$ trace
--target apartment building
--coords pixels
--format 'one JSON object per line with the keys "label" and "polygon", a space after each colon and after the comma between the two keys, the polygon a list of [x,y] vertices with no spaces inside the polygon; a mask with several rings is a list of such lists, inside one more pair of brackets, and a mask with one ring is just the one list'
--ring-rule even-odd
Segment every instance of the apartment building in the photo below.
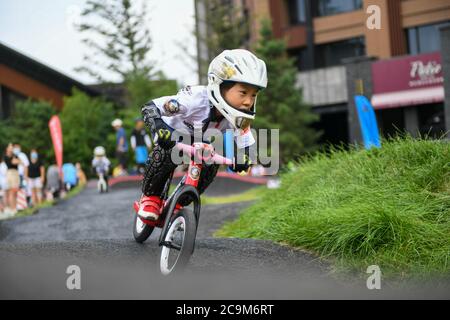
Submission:
{"label": "apartment building", "polygon": [[[449,33],[447,27],[450,23],[450,1],[444,0],[240,0],[233,4],[243,6],[250,21],[250,46],[257,41],[261,18],[270,18],[275,37],[286,39],[288,55],[295,59],[298,70],[298,84],[303,93],[304,100],[312,105],[314,111],[320,115],[320,121],[314,126],[324,131],[322,142],[338,143],[360,141],[359,125],[353,100],[355,94],[363,94],[369,98],[374,106],[381,133],[386,136],[394,133],[397,129],[410,131],[414,135],[428,133],[438,137],[444,130],[450,130],[450,104],[448,83],[450,78],[449,61],[450,54]],[[381,24],[376,29],[377,15]]]}

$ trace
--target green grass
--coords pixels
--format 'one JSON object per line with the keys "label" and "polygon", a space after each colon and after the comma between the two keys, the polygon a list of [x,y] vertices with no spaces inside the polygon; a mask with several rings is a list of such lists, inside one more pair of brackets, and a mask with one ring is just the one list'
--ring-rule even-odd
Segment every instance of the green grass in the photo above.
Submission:
{"label": "green grass", "polygon": [[68,192],[63,200],[67,200],[72,198],[80,193],[84,189],[86,185],[79,185],[75,187]]}
{"label": "green grass", "polygon": [[353,148],[349,151],[335,149],[300,161],[291,172],[282,175],[282,186],[278,190],[262,190],[261,200],[245,210],[238,220],[225,225],[216,236],[266,239],[308,250],[331,262],[338,272],[364,272],[369,265],[379,265],[384,275],[391,278],[428,277],[432,275],[448,277],[450,273],[450,144],[446,141],[429,140],[404,137],[384,141],[381,149],[366,150]]}
{"label": "green grass", "polygon": [[263,187],[258,187],[260,188],[254,188],[244,192],[240,194],[233,195],[221,197],[215,197],[201,196],[201,201],[202,205],[219,204],[226,204],[230,203],[243,202],[252,201],[260,199],[262,193],[264,189]]}
{"label": "green grass", "polygon": [[18,212],[13,218],[19,218],[23,217],[30,216],[36,213],[39,209],[46,208],[53,206],[55,202],[53,200],[51,201],[46,201],[34,207],[19,211]]}
{"label": "green grass", "polygon": [[[225,204],[229,203],[244,202],[251,201],[259,199],[265,187],[258,187],[246,191],[240,194],[233,195],[220,197],[213,197],[201,195],[201,204],[204,205]],[[169,195],[173,192],[176,186],[175,184],[172,184],[169,189]]]}

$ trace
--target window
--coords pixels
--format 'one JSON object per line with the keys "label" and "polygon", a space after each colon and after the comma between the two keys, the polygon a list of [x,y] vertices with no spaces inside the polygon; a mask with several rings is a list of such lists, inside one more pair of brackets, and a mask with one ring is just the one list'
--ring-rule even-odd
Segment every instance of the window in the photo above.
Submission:
{"label": "window", "polygon": [[299,49],[294,49],[288,50],[288,53],[289,57],[294,59],[295,63],[295,65],[299,71],[307,70],[311,68],[309,65],[309,63],[307,55],[307,50],[306,48],[303,48]]}
{"label": "window", "polygon": [[390,109],[386,109],[376,110],[377,123],[382,136],[386,138],[395,136],[405,131],[405,125],[404,108],[394,108]]}
{"label": "window", "polygon": [[289,19],[291,25],[295,25],[299,24],[306,23],[306,6],[305,1],[307,0],[287,0],[287,4]]}
{"label": "window", "polygon": [[314,8],[315,16],[324,16],[333,15],[341,13],[353,11],[362,9],[362,0],[317,0],[312,2]]}
{"label": "window", "polygon": [[26,97],[22,95],[11,90],[4,86],[2,86],[0,92],[0,97],[2,100],[0,106],[1,104],[0,115],[0,119],[5,119],[9,118],[13,114],[15,107],[16,102],[21,101],[25,101]]}
{"label": "window", "polygon": [[365,42],[364,36],[352,39],[320,45],[316,47],[315,52],[316,61],[315,62],[317,68],[327,67],[342,64],[342,59],[362,56],[366,55]]}
{"label": "window", "polygon": [[313,112],[317,112],[320,116],[320,120],[312,124],[313,128],[318,131],[322,131],[322,134],[319,139],[318,143],[326,149],[324,150],[329,150],[332,145],[339,146],[343,143],[345,144],[342,147],[346,148],[348,140],[348,121],[347,104],[343,105],[338,105],[334,112],[327,113],[329,112],[325,111],[330,108],[329,106],[319,107],[313,108]]}
{"label": "window", "polygon": [[410,28],[406,30],[408,42],[408,53],[413,55],[432,52],[440,51],[440,33],[439,28],[445,25],[449,25],[449,21],[444,23],[434,24]]}
{"label": "window", "polygon": [[442,137],[445,132],[445,121],[444,108],[443,104],[431,104],[427,105],[422,105],[418,107],[418,111],[419,131],[423,136],[427,135],[431,137],[436,139]]}

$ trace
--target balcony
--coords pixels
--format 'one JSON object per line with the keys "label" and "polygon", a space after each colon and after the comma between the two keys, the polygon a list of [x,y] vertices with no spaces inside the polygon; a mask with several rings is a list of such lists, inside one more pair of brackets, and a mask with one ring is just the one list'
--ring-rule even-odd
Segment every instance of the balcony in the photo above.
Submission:
{"label": "balcony", "polygon": [[347,102],[347,94],[346,71],[345,66],[335,66],[337,67],[322,68],[309,71],[299,72],[297,78],[297,85],[303,90],[303,99],[305,102],[314,106],[321,106],[339,104]]}

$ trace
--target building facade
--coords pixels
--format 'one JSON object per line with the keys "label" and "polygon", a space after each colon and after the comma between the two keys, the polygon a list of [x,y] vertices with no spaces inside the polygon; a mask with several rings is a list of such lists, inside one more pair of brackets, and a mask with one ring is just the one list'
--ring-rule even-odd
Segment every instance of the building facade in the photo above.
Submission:
{"label": "building facade", "polygon": [[30,99],[37,100],[44,100],[49,102],[58,109],[63,108],[63,97],[70,95],[73,88],[77,88],[91,96],[98,96],[100,93],[93,89],[88,87],[77,81],[64,75],[57,71],[18,52],[7,46],[0,43],[0,119],[5,119],[11,116],[16,102],[22,100]]}
{"label": "building facade", "polygon": [[[241,4],[249,11],[252,44],[257,41],[259,20],[269,17],[275,37],[286,39],[288,55],[295,59],[298,70],[298,84],[303,93],[304,100],[313,106],[313,111],[320,115],[320,120],[315,126],[325,132],[321,142],[338,143],[360,141],[359,126],[353,101],[354,95],[363,94],[371,100],[375,108],[380,131],[385,136],[392,134],[397,130],[406,130],[415,135],[429,133],[437,137],[444,129],[450,131],[446,95],[450,89],[444,90],[450,80],[446,68],[446,59],[450,55],[445,28],[450,22],[450,1],[444,0],[241,0]],[[376,27],[378,14],[380,25]]]}

